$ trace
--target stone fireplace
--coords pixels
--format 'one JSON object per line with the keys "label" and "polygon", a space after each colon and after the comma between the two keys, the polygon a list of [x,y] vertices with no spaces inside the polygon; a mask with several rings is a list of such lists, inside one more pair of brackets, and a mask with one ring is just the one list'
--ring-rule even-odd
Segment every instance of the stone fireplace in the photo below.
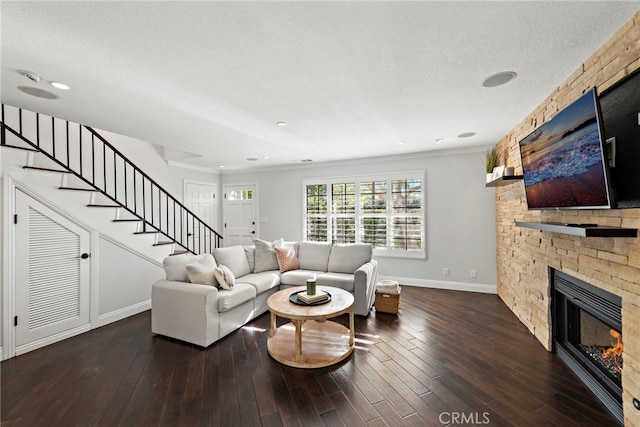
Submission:
{"label": "stone fireplace", "polygon": [[563,361],[589,388],[621,423],[623,422],[622,397],[623,345],[622,337],[621,298],[559,271],[550,268],[551,308],[551,317],[553,332],[553,350]]}
{"label": "stone fireplace", "polygon": [[[640,208],[601,210],[556,211],[528,211],[522,181],[516,181],[507,185],[485,191],[495,191],[496,213],[496,252],[498,294],[502,300],[549,352],[554,350],[554,332],[551,313],[554,297],[549,276],[549,268],[564,273],[620,299],[620,324],[619,329],[607,321],[605,327],[598,323],[602,319],[578,307],[572,307],[573,324],[580,323],[580,339],[570,336],[574,346],[598,347],[615,344],[616,339],[609,334],[611,329],[621,334],[624,349],[620,381],[613,380],[621,389],[624,426],[640,426],[640,369],[640,238],[602,237],[584,237],[518,227],[515,222],[595,223],[600,226],[623,227],[640,229]],[[498,143],[498,149],[504,153],[506,166],[514,166],[516,175],[522,173],[518,142],[589,88],[595,86],[600,94],[640,69],[640,11],[601,47],[552,92],[538,107]]]}

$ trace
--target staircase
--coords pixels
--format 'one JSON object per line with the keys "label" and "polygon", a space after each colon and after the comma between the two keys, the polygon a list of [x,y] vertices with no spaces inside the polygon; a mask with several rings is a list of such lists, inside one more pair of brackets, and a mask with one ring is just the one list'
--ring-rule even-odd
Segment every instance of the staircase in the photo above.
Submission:
{"label": "staircase", "polygon": [[114,211],[112,222],[136,224],[134,235],[155,235],[152,246],[167,246],[171,248],[170,255],[189,253],[197,254],[208,253],[221,245],[222,236],[170,194],[91,127],[1,104],[0,146],[28,152],[25,169],[55,174],[61,177],[59,190],[89,193],[88,207],[95,209],[108,209]]}

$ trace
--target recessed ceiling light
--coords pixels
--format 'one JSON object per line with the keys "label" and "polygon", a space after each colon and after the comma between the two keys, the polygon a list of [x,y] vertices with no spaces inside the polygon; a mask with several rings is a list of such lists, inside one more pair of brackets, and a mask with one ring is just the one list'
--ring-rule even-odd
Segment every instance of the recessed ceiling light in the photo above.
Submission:
{"label": "recessed ceiling light", "polygon": [[468,138],[473,136],[477,134],[474,132],[466,132],[458,135],[458,138]]}
{"label": "recessed ceiling light", "polygon": [[485,87],[495,87],[503,85],[514,79],[517,75],[517,73],[512,71],[503,72],[497,73],[487,77],[482,84]]}
{"label": "recessed ceiling light", "polygon": [[26,94],[37,97],[45,99],[58,99],[58,96],[48,91],[33,87],[27,86],[20,86],[16,88]]}
{"label": "recessed ceiling light", "polygon": [[65,90],[69,90],[70,88],[69,86],[63,83],[54,81],[49,81],[49,84],[54,87],[58,89]]}
{"label": "recessed ceiling light", "polygon": [[406,142],[404,141],[400,141],[396,143],[399,145],[402,145]]}
{"label": "recessed ceiling light", "polygon": [[299,160],[304,163],[308,163],[314,161],[311,159],[301,159],[303,160]]}
{"label": "recessed ceiling light", "polygon": [[25,77],[34,82],[39,82],[41,79],[41,77],[35,73],[25,70],[17,70],[18,73]]}
{"label": "recessed ceiling light", "polygon": [[434,141],[438,144],[444,141],[444,138],[438,138]]}
{"label": "recessed ceiling light", "polygon": [[270,156],[263,156],[263,160],[264,158],[265,160],[270,158],[268,157]]}
{"label": "recessed ceiling light", "polygon": [[287,126],[288,125],[287,122],[282,121],[278,121],[277,123],[276,121],[276,125],[277,125],[281,127]]}
{"label": "recessed ceiling light", "polygon": [[225,166],[223,165],[219,165],[219,168],[225,168]]}
{"label": "recessed ceiling light", "polygon": [[249,161],[257,161],[258,159],[254,157],[250,157],[245,160]]}

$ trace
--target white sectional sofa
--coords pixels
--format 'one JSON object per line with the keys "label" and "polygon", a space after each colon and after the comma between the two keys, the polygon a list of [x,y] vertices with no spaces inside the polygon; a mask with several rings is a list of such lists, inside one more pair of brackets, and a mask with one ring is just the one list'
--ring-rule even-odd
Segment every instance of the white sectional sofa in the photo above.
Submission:
{"label": "white sectional sofa", "polygon": [[[372,246],[367,244],[337,245],[308,242],[266,242],[256,238],[254,246],[236,246],[214,249],[213,255],[180,255],[168,257],[164,260],[166,279],[159,280],[152,285],[152,332],[206,347],[268,310],[267,298],[281,288],[305,285],[308,278],[315,278],[317,285],[339,287],[354,294],[354,310],[356,315],[367,316],[373,304],[377,277],[377,261],[372,259]],[[227,290],[229,278],[236,283]]]}

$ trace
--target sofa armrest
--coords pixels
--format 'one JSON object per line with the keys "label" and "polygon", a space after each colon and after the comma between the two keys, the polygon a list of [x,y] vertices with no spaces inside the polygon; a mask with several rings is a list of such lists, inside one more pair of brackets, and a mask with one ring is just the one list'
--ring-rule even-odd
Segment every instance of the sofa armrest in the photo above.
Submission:
{"label": "sofa armrest", "polygon": [[218,289],[212,286],[165,280],[158,280],[152,286],[152,332],[192,343],[200,346],[206,347],[218,339]]}
{"label": "sofa armrest", "polygon": [[354,310],[355,314],[360,315],[367,316],[375,300],[375,287],[377,282],[378,270],[378,263],[375,259],[364,264],[354,272]]}

